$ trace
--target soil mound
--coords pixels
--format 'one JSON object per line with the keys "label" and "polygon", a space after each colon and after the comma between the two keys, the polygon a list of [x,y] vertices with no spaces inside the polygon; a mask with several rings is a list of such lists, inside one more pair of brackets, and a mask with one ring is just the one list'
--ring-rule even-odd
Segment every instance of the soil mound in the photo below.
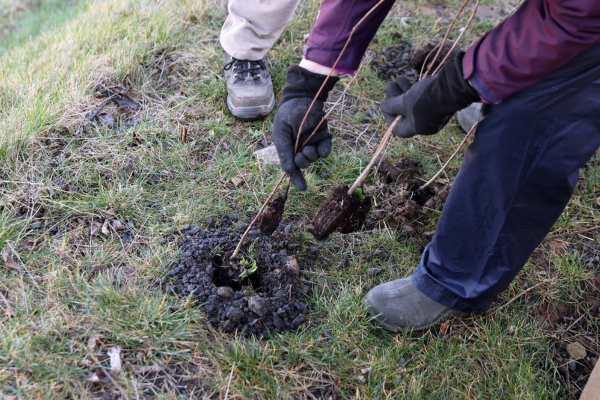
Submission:
{"label": "soil mound", "polygon": [[228,260],[246,227],[242,225],[237,231],[227,227],[205,231],[195,227],[184,238],[180,238],[181,257],[166,273],[166,292],[183,296],[192,296],[201,302],[211,324],[222,332],[241,334],[245,336],[255,336],[261,339],[268,338],[270,331],[279,332],[296,329],[306,321],[304,314],[305,304],[299,300],[310,289],[299,280],[299,267],[294,256],[287,254],[299,247],[299,240],[283,233],[278,232],[269,237],[260,236],[257,230],[252,230],[245,240],[239,256],[233,261]]}
{"label": "soil mound", "polygon": [[[374,67],[380,77],[386,79],[394,79],[397,75],[402,75],[413,82],[417,81],[421,72],[425,73],[426,69],[433,60],[438,49],[436,46],[440,43],[430,42],[425,46],[415,50],[409,41],[403,40],[399,44],[383,48],[381,51],[376,52],[375,58]],[[450,50],[452,43],[447,42],[442,51],[433,65],[432,72],[437,68],[445,56]],[[458,46],[452,52],[448,60],[452,60],[460,50]],[[427,61],[427,66],[423,66]]]}

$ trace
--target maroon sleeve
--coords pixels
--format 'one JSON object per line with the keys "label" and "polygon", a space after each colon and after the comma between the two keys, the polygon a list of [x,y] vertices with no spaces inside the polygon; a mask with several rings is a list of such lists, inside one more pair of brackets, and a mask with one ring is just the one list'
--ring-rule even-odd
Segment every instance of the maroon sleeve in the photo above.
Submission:
{"label": "maroon sleeve", "polygon": [[[329,67],[333,66],[346,42],[353,28],[379,0],[323,0],[315,23],[310,32],[307,44],[304,49],[304,58],[322,65]],[[356,70],[369,44],[394,3],[396,0],[384,0],[361,24],[354,34],[352,39],[339,62],[336,69],[344,73],[351,73]]]}
{"label": "maroon sleeve", "polygon": [[495,103],[539,81],[586,49],[600,42],[600,0],[525,0],[524,4],[511,16],[472,46],[467,52],[463,60],[463,70],[464,78],[469,80],[485,101]]}

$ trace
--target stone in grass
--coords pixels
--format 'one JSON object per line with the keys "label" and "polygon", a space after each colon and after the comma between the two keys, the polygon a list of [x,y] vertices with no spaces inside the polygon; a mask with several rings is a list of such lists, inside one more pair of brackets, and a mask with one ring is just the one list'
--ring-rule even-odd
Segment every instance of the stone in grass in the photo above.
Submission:
{"label": "stone in grass", "polygon": [[587,352],[584,346],[581,344],[577,342],[573,342],[566,345],[566,349],[568,353],[574,360],[578,360],[583,359],[587,356]]}
{"label": "stone in grass", "polygon": [[217,295],[225,298],[229,298],[233,297],[234,293],[233,289],[230,287],[222,286],[224,287],[218,287],[217,290]]}
{"label": "stone in grass", "polygon": [[380,274],[383,270],[382,268],[369,268],[368,271],[367,270],[369,276],[374,277]]}
{"label": "stone in grass", "polygon": [[257,158],[260,163],[266,164],[279,165],[280,162],[277,151],[275,146],[273,145],[260,150],[254,152],[253,155]]}
{"label": "stone in grass", "polygon": [[248,298],[248,307],[251,311],[255,313],[261,317],[263,317],[269,314],[269,308],[270,304],[268,299],[265,299],[258,296]]}

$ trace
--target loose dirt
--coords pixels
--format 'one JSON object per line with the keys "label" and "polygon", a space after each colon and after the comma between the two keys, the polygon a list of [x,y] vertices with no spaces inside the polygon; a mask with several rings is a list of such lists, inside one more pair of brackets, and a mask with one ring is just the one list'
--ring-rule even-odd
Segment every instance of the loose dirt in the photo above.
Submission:
{"label": "loose dirt", "polygon": [[[580,395],[589,378],[591,371],[600,357],[600,327],[598,323],[600,319],[600,244],[595,241],[586,241],[585,244],[579,243],[574,244],[564,250],[579,258],[589,270],[596,271],[590,280],[580,282],[581,295],[568,302],[558,300],[541,304],[538,309],[545,320],[544,325],[554,351],[553,364],[549,370],[550,374],[576,398]],[[549,248],[550,244],[543,245]]]}
{"label": "loose dirt", "polygon": [[239,256],[233,261],[228,260],[247,226],[242,224],[235,230],[228,227],[212,228],[205,230],[195,227],[187,231],[185,237],[180,238],[181,258],[166,271],[167,282],[163,283],[167,292],[181,296],[191,296],[197,299],[207,313],[210,323],[222,332],[233,333],[265,339],[269,337],[269,332],[280,332],[297,329],[307,320],[304,314],[305,305],[300,299],[310,289],[300,281],[298,264],[291,252],[299,247],[299,239],[278,231],[270,237],[260,236],[258,230],[251,230],[244,242]]}
{"label": "loose dirt", "polygon": [[[402,40],[399,44],[383,48],[382,50],[376,51],[373,66],[381,78],[388,79],[393,79],[397,76],[402,75],[411,81],[416,83],[422,70],[424,73],[434,59],[438,43],[434,42],[430,42],[426,45],[414,50],[412,43],[406,40]],[[436,69],[452,46],[452,42],[447,42],[434,64],[432,71]],[[458,45],[453,51],[448,60],[452,60],[460,50]],[[422,67],[427,62],[426,68]]]}
{"label": "loose dirt", "polygon": [[377,204],[366,223],[367,229],[373,229],[377,224],[384,223],[398,228],[398,240],[406,240],[412,244],[418,252],[422,252],[430,240],[433,234],[433,228],[429,229],[428,217],[436,215],[442,210],[451,187],[452,182],[436,181],[422,191],[418,189],[426,181],[420,175],[420,164],[418,160],[401,155],[397,161],[393,163],[386,159],[382,161],[377,171],[379,179],[379,184],[377,188],[373,187],[368,188],[369,192],[378,191]]}

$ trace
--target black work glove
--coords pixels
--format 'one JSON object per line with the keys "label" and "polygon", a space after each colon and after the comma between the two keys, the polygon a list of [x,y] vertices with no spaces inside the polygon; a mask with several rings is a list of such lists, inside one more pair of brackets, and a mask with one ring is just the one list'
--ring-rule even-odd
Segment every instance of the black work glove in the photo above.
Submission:
{"label": "black work glove", "polygon": [[[272,130],[275,144],[282,169],[292,176],[292,182],[298,191],[306,190],[307,185],[300,168],[306,168],[319,158],[325,158],[330,154],[332,145],[331,136],[328,131],[327,121],[323,122],[315,134],[301,152],[295,154],[296,140],[301,123],[310,105],[326,77],[325,75],[313,73],[297,65],[291,64],[288,70],[286,80],[274,120]],[[298,149],[302,147],[304,141],[308,138],[325,114],[323,110],[323,104],[327,99],[329,93],[340,78],[330,77],[311,110],[302,128]]]}
{"label": "black work glove", "polygon": [[388,98],[381,103],[381,110],[389,126],[397,115],[402,115],[393,130],[394,134],[400,137],[407,138],[418,134],[423,135],[433,135],[443,128],[454,114],[474,102],[480,101],[480,97],[473,87],[463,77],[462,62],[465,52],[460,52],[455,59],[446,63],[437,75],[426,78],[412,85],[405,77],[398,77],[396,83],[390,82],[384,88]]}

